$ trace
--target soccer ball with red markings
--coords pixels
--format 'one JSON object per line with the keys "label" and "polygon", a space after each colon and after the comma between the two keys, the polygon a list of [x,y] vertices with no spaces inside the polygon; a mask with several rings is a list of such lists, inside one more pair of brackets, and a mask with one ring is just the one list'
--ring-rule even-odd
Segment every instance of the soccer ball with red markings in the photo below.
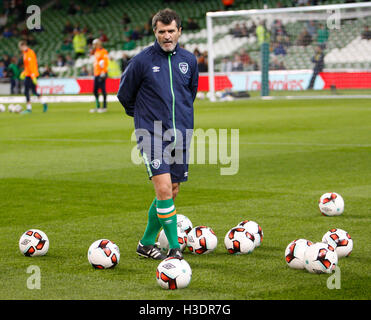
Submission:
{"label": "soccer ball with red markings", "polygon": [[334,216],[341,215],[344,211],[344,201],[341,195],[337,194],[339,193],[331,192],[333,193],[326,193],[321,196],[319,202],[319,208],[321,213],[326,216]]}
{"label": "soccer ball with red markings", "polygon": [[305,269],[304,254],[308,247],[314,244],[310,241],[305,239],[296,239],[288,244],[285,251],[285,259],[288,266],[294,269]]}
{"label": "soccer ball with red markings", "polygon": [[163,288],[172,290],[186,288],[189,284],[191,280],[192,276],[192,271],[188,263],[183,259],[179,259],[174,257],[170,257],[163,260],[158,266],[156,272],[156,279],[158,284]]}
{"label": "soccer ball with red markings", "polygon": [[[160,249],[164,252],[168,252],[169,248],[169,243],[165,233],[163,229],[162,229],[158,237],[158,245]],[[185,231],[179,227],[177,227],[178,241],[181,251],[184,251],[185,247],[186,249],[187,241],[187,235]]]}
{"label": "soccer ball with red markings", "polygon": [[245,228],[241,226],[237,226],[229,230],[226,235],[224,239],[224,243],[227,250],[230,254],[246,254],[250,253],[254,250],[255,246],[254,241],[255,243],[255,236],[251,233]]}
{"label": "soccer ball with red markings", "polygon": [[210,227],[204,226],[197,226],[191,229],[187,236],[187,246],[190,251],[194,254],[198,254],[199,255],[203,254],[207,254],[213,251],[217,246],[217,238],[214,232]]}
{"label": "soccer ball with red markings", "polygon": [[35,256],[41,256],[45,255],[48,251],[49,247],[49,240],[47,236],[43,231],[36,229],[29,229],[20,237],[19,244],[19,248],[22,253],[26,256],[30,257]]}
{"label": "soccer ball with red markings", "polygon": [[338,257],[334,247],[326,243],[319,242],[315,243],[307,248],[304,254],[305,267],[308,272],[312,273],[330,273],[334,270],[337,265],[338,261]]}
{"label": "soccer ball with red markings", "polygon": [[322,238],[322,242],[327,243],[333,247],[334,247],[336,252],[338,256],[338,258],[345,257],[349,256],[351,254],[353,247],[353,241],[349,233],[341,229],[332,228]]}
{"label": "soccer ball with red markings", "polygon": [[113,242],[107,239],[101,239],[92,243],[88,250],[88,260],[93,267],[97,269],[106,269],[115,267],[119,263],[120,257],[120,252],[118,246]]}
{"label": "soccer ball with red markings", "polygon": [[192,223],[188,217],[184,215],[180,214],[177,214],[177,224],[178,228],[182,229],[187,235],[189,232],[193,227]]}
{"label": "soccer ball with red markings", "polygon": [[259,247],[261,244],[263,240],[263,235],[264,237],[263,231],[260,225],[257,223],[253,221],[249,220],[245,220],[241,222],[236,226],[241,226],[245,228],[248,232],[254,236],[254,245],[255,247]]}

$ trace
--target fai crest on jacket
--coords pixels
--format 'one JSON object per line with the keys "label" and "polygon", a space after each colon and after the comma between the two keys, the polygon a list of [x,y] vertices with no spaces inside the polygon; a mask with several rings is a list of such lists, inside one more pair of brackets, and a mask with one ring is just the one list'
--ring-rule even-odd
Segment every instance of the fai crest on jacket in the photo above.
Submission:
{"label": "fai crest on jacket", "polygon": [[182,73],[185,74],[188,72],[188,67],[189,69],[188,63],[184,62],[180,62],[179,64],[179,68]]}

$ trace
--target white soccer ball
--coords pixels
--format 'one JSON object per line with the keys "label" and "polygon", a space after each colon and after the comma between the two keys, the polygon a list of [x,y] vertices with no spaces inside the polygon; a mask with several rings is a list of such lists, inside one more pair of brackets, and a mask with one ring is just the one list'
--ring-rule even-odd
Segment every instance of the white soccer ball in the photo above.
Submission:
{"label": "white soccer ball", "polygon": [[0,112],[5,112],[6,110],[6,109],[5,105],[1,104],[0,105]]}
{"label": "white soccer ball", "polygon": [[49,247],[49,240],[47,236],[43,231],[36,229],[29,229],[20,237],[19,244],[19,248],[22,253],[26,256],[30,257],[37,256],[41,256],[45,255],[48,251]]}
{"label": "white soccer ball", "polygon": [[23,108],[20,104],[16,104],[15,106],[14,104],[13,111],[14,113],[18,113],[22,112]]}
{"label": "white soccer ball", "polygon": [[207,254],[215,250],[218,241],[216,236],[214,232],[210,227],[204,226],[197,226],[191,229],[187,236],[187,246],[190,251],[194,254],[198,254],[199,255],[203,254]]}
{"label": "white soccer ball", "polygon": [[308,247],[304,254],[305,267],[308,272],[313,273],[332,273],[338,263],[338,257],[335,251],[334,247],[326,243],[318,242]]}
{"label": "white soccer ball", "polygon": [[253,234],[255,239],[254,242],[255,247],[259,247],[261,244],[262,243],[264,234],[262,229],[260,225],[257,223],[253,221],[249,220],[245,220],[241,222],[236,226],[241,226],[245,228],[250,234]]}
{"label": "white soccer ball", "polygon": [[348,257],[351,253],[353,248],[353,241],[349,233],[341,229],[339,229],[333,228],[335,229],[331,229],[322,237],[322,242],[327,243],[333,247],[334,247],[336,252],[338,256],[338,258],[344,257]]}
{"label": "white soccer ball", "polygon": [[12,112],[10,113],[14,112],[15,105],[13,104],[9,104],[8,107],[8,112]]}
{"label": "white soccer ball", "polygon": [[321,213],[326,216],[335,216],[340,215],[343,213],[344,209],[344,201],[341,195],[338,194],[334,192],[330,193],[326,193],[321,196],[319,202],[319,208]]}
{"label": "white soccer ball", "polygon": [[[162,229],[158,237],[158,245],[159,247],[162,251],[167,253],[169,249],[169,243],[165,233],[163,229]],[[178,241],[181,251],[184,251],[185,247],[186,249],[187,241],[187,235],[184,230],[180,229],[182,228],[177,227]]]}
{"label": "white soccer ball", "polygon": [[305,239],[296,239],[288,244],[285,251],[285,259],[288,266],[294,269],[305,269],[305,263],[304,256],[305,252],[309,246],[313,245],[314,244],[310,241]]}
{"label": "white soccer ball", "polygon": [[106,269],[115,267],[119,263],[120,257],[120,252],[118,246],[113,242],[107,239],[99,239],[92,243],[88,250],[88,261],[94,268],[99,269]]}
{"label": "white soccer ball", "polygon": [[163,288],[172,290],[186,288],[189,284],[191,280],[192,276],[192,272],[191,268],[187,262],[183,259],[173,258],[175,257],[169,257],[160,262],[156,270],[156,279],[158,284]]}
{"label": "white soccer ball", "polygon": [[177,226],[183,230],[187,235],[189,232],[193,227],[191,220],[186,216],[181,214],[177,214]]}
{"label": "white soccer ball", "polygon": [[255,238],[253,234],[247,231],[247,229],[241,226],[237,226],[229,230],[226,235],[224,239],[224,243],[227,250],[230,254],[246,254],[250,253],[254,250],[255,246],[254,241],[255,243]]}

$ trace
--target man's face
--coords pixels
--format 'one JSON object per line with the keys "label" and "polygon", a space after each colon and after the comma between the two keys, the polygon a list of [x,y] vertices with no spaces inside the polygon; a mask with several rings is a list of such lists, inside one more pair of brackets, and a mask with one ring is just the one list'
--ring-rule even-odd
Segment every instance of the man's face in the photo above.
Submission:
{"label": "man's face", "polygon": [[166,25],[159,21],[157,23],[156,28],[154,31],[155,36],[161,48],[166,52],[170,52],[174,50],[178,42],[178,40],[181,34],[181,28],[178,29],[175,20],[173,20],[170,25]]}

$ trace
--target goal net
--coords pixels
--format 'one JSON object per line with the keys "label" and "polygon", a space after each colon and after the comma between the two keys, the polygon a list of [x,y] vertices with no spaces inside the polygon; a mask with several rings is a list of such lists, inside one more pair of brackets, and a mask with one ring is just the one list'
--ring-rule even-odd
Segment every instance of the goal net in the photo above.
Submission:
{"label": "goal net", "polygon": [[211,101],[221,97],[259,95],[263,96],[286,95],[305,95],[334,94],[343,90],[348,93],[359,94],[371,94],[371,2],[349,4],[325,5],[285,8],[215,12],[208,12],[206,17],[207,23],[208,73],[207,89]]}

